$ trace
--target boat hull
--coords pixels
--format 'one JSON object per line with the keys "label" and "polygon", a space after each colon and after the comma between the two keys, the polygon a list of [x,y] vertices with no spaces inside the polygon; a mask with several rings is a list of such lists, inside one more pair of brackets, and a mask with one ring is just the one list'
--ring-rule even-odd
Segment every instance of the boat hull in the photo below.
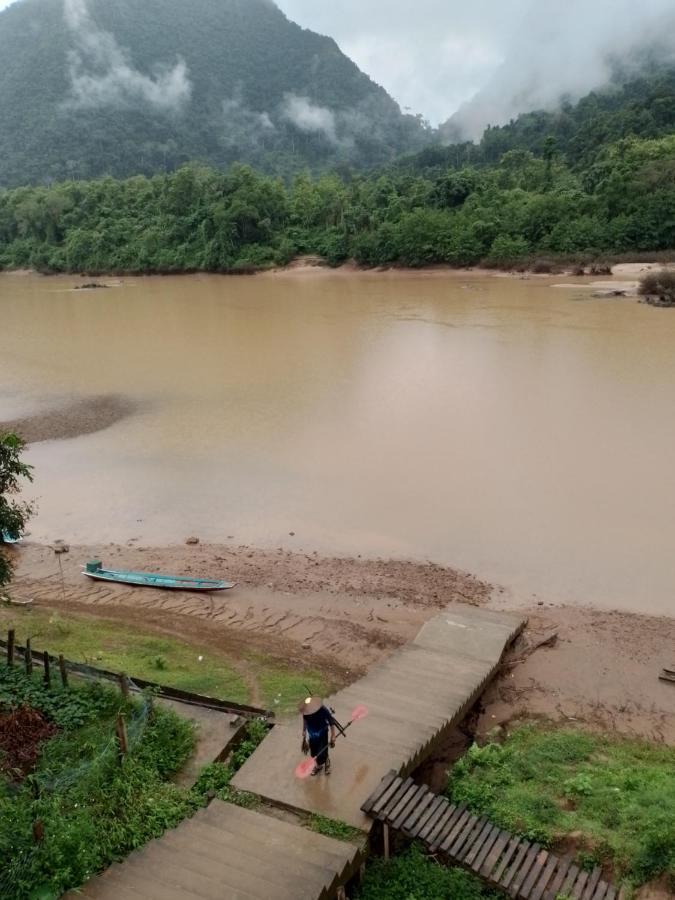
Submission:
{"label": "boat hull", "polygon": [[107,570],[99,570],[94,572],[84,570],[82,574],[91,579],[140,587],[151,587],[157,589],[205,593],[210,592],[230,590],[237,586],[236,583],[198,579],[192,579],[168,576],[156,575],[148,573],[119,572]]}

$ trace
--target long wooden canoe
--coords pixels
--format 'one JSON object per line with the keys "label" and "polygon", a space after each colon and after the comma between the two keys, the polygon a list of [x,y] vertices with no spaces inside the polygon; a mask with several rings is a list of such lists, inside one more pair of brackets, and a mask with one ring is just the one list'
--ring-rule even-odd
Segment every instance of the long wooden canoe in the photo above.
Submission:
{"label": "long wooden canoe", "polygon": [[89,578],[128,585],[194,592],[205,592],[231,590],[238,585],[234,583],[220,580],[198,579],[149,573],[108,570],[102,567],[101,563],[96,562],[87,564],[82,573]]}

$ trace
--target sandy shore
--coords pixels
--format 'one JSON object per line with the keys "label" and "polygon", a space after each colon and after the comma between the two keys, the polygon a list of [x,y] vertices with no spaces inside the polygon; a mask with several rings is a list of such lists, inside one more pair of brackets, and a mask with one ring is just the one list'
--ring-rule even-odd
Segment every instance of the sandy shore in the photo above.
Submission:
{"label": "sandy shore", "polygon": [[0,422],[0,432],[17,432],[28,443],[68,439],[104,430],[130,415],[137,410],[138,404],[125,397],[114,395],[104,395],[83,398],[57,405],[53,408],[11,420]]}
{"label": "sandy shore", "polygon": [[[507,610],[507,596],[466,574],[436,565],[396,561],[338,558],[240,547],[203,545],[168,548],[113,546],[73,547],[62,559],[65,585],[62,591],[57,558],[50,548],[28,542],[15,550],[17,576],[13,591],[17,597],[33,599],[38,606],[79,612],[132,624],[143,630],[173,635],[201,647],[213,647],[237,657],[251,650],[289,663],[300,662],[324,669],[338,683],[347,683],[413,637],[421,625],[451,601]],[[531,620],[523,644],[514,649],[513,660],[484,698],[485,708],[477,727],[483,732],[523,716],[541,716],[675,744],[675,685],[658,681],[659,669],[675,664],[675,619],[580,608],[539,606],[526,611]],[[92,582],[80,575],[81,564],[89,558],[101,558],[109,567],[230,578],[241,585],[231,593],[206,596],[138,589]],[[558,635],[553,645],[528,650],[554,631]]]}

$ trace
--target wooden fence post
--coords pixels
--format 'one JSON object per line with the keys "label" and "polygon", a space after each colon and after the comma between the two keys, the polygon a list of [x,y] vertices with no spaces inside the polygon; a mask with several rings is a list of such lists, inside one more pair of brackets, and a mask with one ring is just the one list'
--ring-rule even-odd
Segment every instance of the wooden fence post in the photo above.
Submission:
{"label": "wooden fence post", "polygon": [[62,683],[64,688],[68,688],[68,674],[65,662],[65,659],[63,655],[59,655],[59,665]]}
{"label": "wooden fence post", "polygon": [[385,823],[383,827],[384,847],[384,857],[385,861],[389,861],[390,857],[390,839],[389,826]]}
{"label": "wooden fence post", "polygon": [[25,667],[26,673],[29,677],[32,676],[33,670],[33,665],[31,645],[31,639],[30,637],[26,639],[25,662]]}
{"label": "wooden fence post", "polygon": [[43,655],[44,677],[44,683],[48,688],[51,684],[50,660],[48,651],[44,651]]}
{"label": "wooden fence post", "polygon": [[126,725],[123,714],[119,714],[117,718],[116,726],[117,740],[118,738],[119,754],[121,758],[128,753],[128,741]]}
{"label": "wooden fence post", "polygon": [[32,828],[33,840],[35,844],[41,843],[44,839],[44,823],[40,820],[36,820],[33,824]]}
{"label": "wooden fence post", "polygon": [[129,699],[130,695],[130,692],[128,680],[126,674],[122,673],[119,677],[120,685],[120,689],[122,694],[125,699]]}
{"label": "wooden fence post", "polygon": [[14,664],[15,640],[15,630],[11,628],[8,632],[7,653],[7,665],[11,668]]}

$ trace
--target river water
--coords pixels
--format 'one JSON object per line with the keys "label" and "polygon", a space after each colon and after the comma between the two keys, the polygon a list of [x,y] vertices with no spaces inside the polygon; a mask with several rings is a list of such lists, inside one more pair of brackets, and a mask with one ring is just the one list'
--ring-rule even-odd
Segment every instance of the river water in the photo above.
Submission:
{"label": "river water", "polygon": [[125,279],[122,286],[101,292],[72,291],[76,279],[0,275],[0,421],[79,398],[115,394],[138,403],[135,412],[102,432],[31,445],[39,512],[32,525],[32,538],[92,543],[129,540],[170,545],[194,533],[204,540],[350,554],[431,559],[504,584],[514,596],[675,614],[675,311],[653,309],[630,299],[591,299],[589,287],[553,288],[559,278],[526,280],[469,273],[438,274],[290,272],[271,276]]}

